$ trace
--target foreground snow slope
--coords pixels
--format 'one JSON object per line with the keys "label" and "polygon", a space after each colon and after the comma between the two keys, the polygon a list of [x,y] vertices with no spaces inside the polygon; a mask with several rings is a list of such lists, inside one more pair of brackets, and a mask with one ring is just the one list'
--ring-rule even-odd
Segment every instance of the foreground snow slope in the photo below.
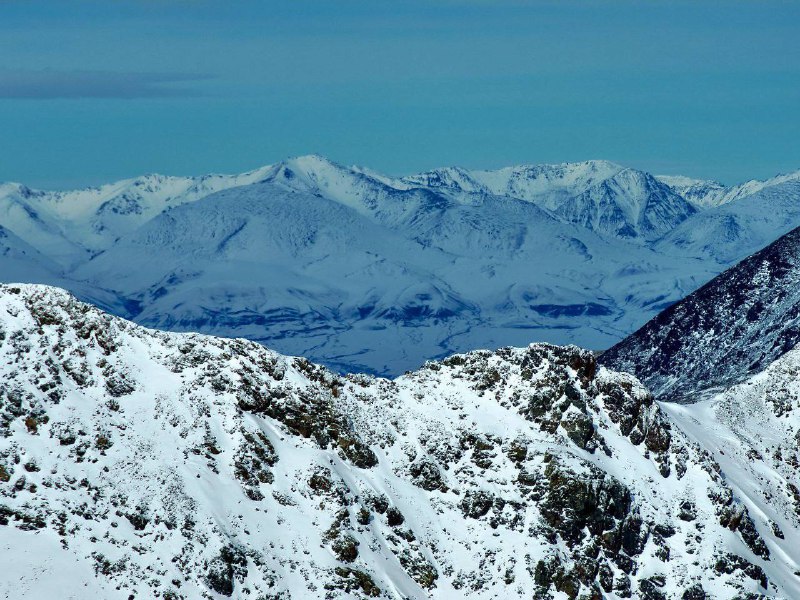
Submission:
{"label": "foreground snow slope", "polygon": [[[390,598],[797,598],[800,588],[793,551],[800,539],[797,511],[787,502],[757,503],[752,492],[763,481],[744,468],[727,473],[706,449],[705,435],[676,428],[635,378],[597,367],[591,352],[545,345],[457,355],[392,381],[356,375],[340,377],[303,359],[286,358],[251,342],[153,331],[107,315],[55,288],[22,285],[0,286],[0,562],[4,567],[0,588],[8,598],[82,597],[243,598],[385,597]],[[797,454],[784,445],[781,458],[751,456],[759,475],[778,481]],[[777,485],[769,493],[782,500],[788,492]]]}
{"label": "foreground snow slope", "polygon": [[720,272],[800,224],[800,178],[793,174],[731,188],[678,178],[660,178],[606,161],[516,166],[486,172],[452,167],[396,179],[362,167],[346,167],[314,155],[285,160],[241,175],[192,177],[145,176],[85,190],[54,192],[32,190],[20,184],[0,184],[0,226],[27,249],[0,264],[0,282],[21,280],[62,286],[120,316],[151,326],[257,340],[285,353],[300,354],[340,370],[395,375],[419,366],[426,360],[473,348],[526,344],[530,339],[602,349],[610,346]]}
{"label": "foreground snow slope", "polygon": [[[800,514],[800,400],[800,350],[792,350],[762,371],[739,383],[700,402],[679,405],[665,403],[661,405],[679,427],[711,453],[737,497],[748,507],[750,514],[769,524],[776,536],[790,538],[783,529],[788,526],[796,529]],[[787,547],[791,561],[798,562],[796,547]],[[795,577],[800,579],[800,571],[795,571]],[[797,590],[790,597],[798,597]]]}

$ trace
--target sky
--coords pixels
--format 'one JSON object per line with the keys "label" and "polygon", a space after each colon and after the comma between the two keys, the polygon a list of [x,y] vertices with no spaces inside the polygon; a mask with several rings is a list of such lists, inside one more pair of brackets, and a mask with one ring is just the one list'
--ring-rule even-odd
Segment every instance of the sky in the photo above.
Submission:
{"label": "sky", "polygon": [[318,153],[343,164],[358,164],[396,175],[443,166],[491,168],[514,164],[606,159],[659,174],[679,174],[734,183],[800,168],[800,1],[684,1],[328,0],[257,1],[219,0],[0,0],[0,181],[16,181],[41,188],[81,187],[151,172],[179,175],[245,171],[295,155]]}

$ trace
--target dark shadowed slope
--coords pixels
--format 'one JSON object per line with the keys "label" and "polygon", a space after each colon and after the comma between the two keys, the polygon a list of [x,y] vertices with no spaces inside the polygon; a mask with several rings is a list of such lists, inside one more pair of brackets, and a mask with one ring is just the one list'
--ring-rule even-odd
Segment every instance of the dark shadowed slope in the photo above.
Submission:
{"label": "dark shadowed slope", "polygon": [[800,229],[795,229],[780,239],[726,271],[684,299],[658,315],[639,330],[603,354],[600,361],[611,368],[634,373],[660,397],[671,400],[688,399],[688,395],[704,389],[741,380],[749,374],[759,371],[794,347],[800,339]]}

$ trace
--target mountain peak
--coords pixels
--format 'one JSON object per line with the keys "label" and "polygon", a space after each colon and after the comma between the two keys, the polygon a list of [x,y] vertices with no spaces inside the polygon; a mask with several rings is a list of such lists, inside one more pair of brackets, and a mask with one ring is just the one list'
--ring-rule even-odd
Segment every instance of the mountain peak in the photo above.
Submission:
{"label": "mountain peak", "polygon": [[312,153],[308,154],[291,157],[282,162],[299,166],[306,168],[344,168],[343,166],[320,154],[316,153]]}
{"label": "mountain peak", "polygon": [[308,188],[314,188],[328,180],[333,176],[351,170],[318,154],[309,154],[289,158],[270,166],[268,179],[277,182],[283,183],[292,187],[300,184]]}
{"label": "mountain peak", "polygon": [[608,177],[627,168],[611,161],[600,159],[558,163],[522,164],[502,168],[497,171],[508,171],[528,174],[532,176],[542,176],[569,179],[585,176],[602,177]]}
{"label": "mountain peak", "polygon": [[406,176],[400,179],[403,183],[432,188],[444,188],[463,191],[468,193],[475,192],[483,192],[487,191],[486,187],[475,179],[471,171],[456,166],[433,169],[422,173]]}

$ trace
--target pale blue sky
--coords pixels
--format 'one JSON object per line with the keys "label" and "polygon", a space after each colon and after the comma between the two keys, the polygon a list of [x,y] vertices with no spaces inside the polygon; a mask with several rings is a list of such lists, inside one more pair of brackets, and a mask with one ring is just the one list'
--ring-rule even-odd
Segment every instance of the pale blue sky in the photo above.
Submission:
{"label": "pale blue sky", "polygon": [[82,1],[0,0],[0,178],[42,187],[81,186],[148,172],[190,174],[242,171],[295,155],[316,152],[343,163],[358,163],[396,174],[453,164],[474,167],[605,158],[659,173],[679,173],[731,182],[800,169],[800,2],[678,1],[402,1],[295,0],[291,2],[194,0]]}

